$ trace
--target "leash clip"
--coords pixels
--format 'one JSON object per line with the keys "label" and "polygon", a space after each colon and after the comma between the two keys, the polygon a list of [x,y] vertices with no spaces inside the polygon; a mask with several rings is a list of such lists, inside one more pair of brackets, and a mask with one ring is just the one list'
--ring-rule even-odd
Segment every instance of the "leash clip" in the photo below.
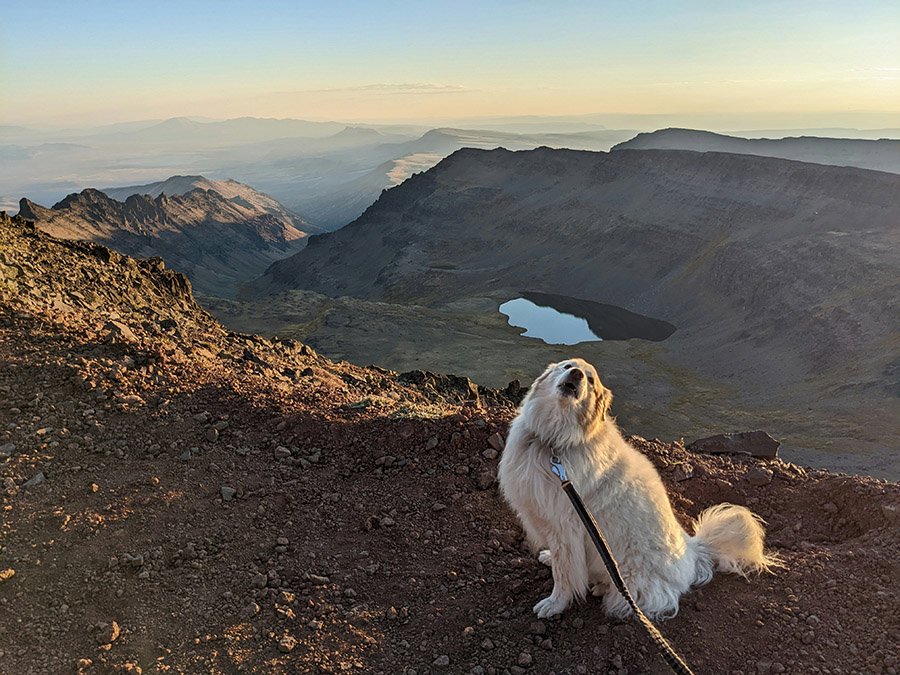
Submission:
{"label": "leash clip", "polygon": [[551,469],[552,473],[558,477],[561,482],[565,482],[568,480],[566,472],[564,467],[559,457],[553,454],[550,458]]}

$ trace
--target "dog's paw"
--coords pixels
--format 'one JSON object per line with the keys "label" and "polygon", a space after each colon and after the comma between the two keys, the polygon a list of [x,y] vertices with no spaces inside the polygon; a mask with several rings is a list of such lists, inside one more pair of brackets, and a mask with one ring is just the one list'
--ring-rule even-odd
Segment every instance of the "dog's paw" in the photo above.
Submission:
{"label": "dog's paw", "polygon": [[539,552],[538,557],[538,561],[543,564],[549,567],[552,566],[552,554],[550,550],[544,549]]}
{"label": "dog's paw", "polygon": [[536,603],[533,609],[538,618],[548,618],[562,613],[568,606],[569,602],[550,596]]}

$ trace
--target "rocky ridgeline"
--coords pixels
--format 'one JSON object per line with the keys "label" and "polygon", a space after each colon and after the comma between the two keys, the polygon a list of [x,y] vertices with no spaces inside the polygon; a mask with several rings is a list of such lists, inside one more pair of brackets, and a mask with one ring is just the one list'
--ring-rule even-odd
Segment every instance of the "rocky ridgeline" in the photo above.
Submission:
{"label": "rocky ridgeline", "polygon": [[[501,396],[459,378],[416,372],[404,374],[328,361],[300,343],[229,333],[194,303],[187,280],[154,261],[137,261],[89,244],[58,241],[5,214],[0,219],[0,657],[3,672],[300,672],[637,673],[666,671],[633,624],[611,621],[590,601],[551,621],[535,621],[530,607],[550,589],[549,571],[525,550],[520,529],[498,495],[494,473],[517,388]],[[632,439],[660,468],[678,512],[687,520],[714,502],[746,503],[768,521],[771,543],[788,562],[784,572],[747,581],[723,576],[685,598],[680,615],[662,627],[699,673],[897,673],[898,486],[879,481],[810,471],[774,459],[690,454],[682,445]]]}
{"label": "rocky ridgeline", "polygon": [[4,300],[13,300],[65,314],[76,311],[118,313],[129,317],[133,315],[159,322],[172,319],[175,314],[199,318],[203,313],[193,299],[190,283],[184,275],[167,270],[161,259],[137,260],[120,254],[106,247],[92,243],[52,239],[35,228],[33,222],[17,217],[10,218],[4,211],[0,216],[2,244],[0,251],[0,291]]}
{"label": "rocky ridgeline", "polygon": [[[249,200],[236,194],[231,200],[213,189],[195,188],[180,196],[133,194],[119,201],[93,188],[69,195],[49,209],[24,199],[20,200],[19,216],[35,222],[40,230],[59,238],[90,241],[110,246],[123,253],[139,257],[162,256],[172,268],[188,273],[199,292],[217,295],[235,293],[240,284],[261,274],[270,263],[302,248],[305,242],[305,233],[297,228],[298,221],[270,198],[241,185]],[[227,192],[232,182],[213,184]]]}
{"label": "rocky ridgeline", "polygon": [[[130,344],[173,348],[185,355],[230,361],[280,382],[296,382],[305,372],[308,376],[313,365],[332,369],[333,363],[316,355],[312,349],[293,340],[273,340],[229,332],[195,302],[187,276],[167,269],[161,258],[135,259],[95,243],[53,238],[37,229],[31,221],[0,212],[0,301],[51,317],[63,327],[91,328],[102,336]],[[366,373],[362,378],[377,381],[366,393],[380,393],[393,384],[417,400],[449,404],[482,399],[515,401],[521,398],[522,390],[515,382],[504,392],[496,392],[477,386],[468,379],[419,371],[400,375],[384,370],[365,370],[345,364],[338,372]],[[406,381],[416,385],[414,389],[405,386]]]}

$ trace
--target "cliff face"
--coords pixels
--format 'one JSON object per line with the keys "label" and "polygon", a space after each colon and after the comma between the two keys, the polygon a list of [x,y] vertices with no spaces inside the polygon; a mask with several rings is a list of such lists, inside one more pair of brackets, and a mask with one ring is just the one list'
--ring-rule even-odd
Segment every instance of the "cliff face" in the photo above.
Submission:
{"label": "cliff face", "polygon": [[4,214],[0,219],[0,229],[3,235],[0,247],[0,287],[6,295],[20,295],[26,305],[35,302],[46,304],[62,313],[73,312],[79,307],[84,313],[102,315],[110,314],[130,315],[137,311],[147,311],[160,320],[179,318],[209,323],[210,319],[194,300],[191,283],[185,275],[168,269],[160,258],[134,259],[96,243],[52,238],[39,230],[33,223],[19,216],[10,218]]}
{"label": "cliff face", "polygon": [[187,273],[200,293],[215,295],[232,295],[240,284],[263,272],[271,262],[295,252],[305,244],[305,233],[297,229],[293,218],[286,214],[267,211],[264,207],[241,198],[228,198],[213,190],[195,188],[182,195],[169,196],[161,192],[156,196],[132,194],[120,202],[97,190],[89,189],[70,195],[49,209],[23,199],[20,204],[20,216],[36,221],[39,228],[57,237],[97,242],[138,257],[161,256],[172,268]]}
{"label": "cliff face", "polygon": [[[559,621],[535,622],[531,607],[551,587],[550,572],[526,548],[521,531],[494,484],[497,455],[514,408],[502,394],[477,388],[464,379],[415,372],[406,374],[331,362],[302,344],[228,332],[193,303],[185,276],[167,270],[157,261],[137,261],[92,243],[59,240],[0,214],[0,570],[0,627],[4,668],[10,672],[231,672],[428,671],[436,661],[460,672],[530,663],[529,672],[652,670],[663,666],[634,624],[606,620],[595,598],[573,608]],[[812,672],[826,662],[833,671],[889,672],[896,664],[891,630],[871,630],[872,617],[891,617],[897,606],[899,488],[895,483],[808,470],[781,461],[690,454],[681,444],[631,439],[659,468],[678,515],[687,522],[706,506],[725,501],[749,506],[767,521],[768,542],[787,562],[775,575],[743,580],[723,575],[684,598],[678,617],[662,625],[667,636],[698,672]]]}

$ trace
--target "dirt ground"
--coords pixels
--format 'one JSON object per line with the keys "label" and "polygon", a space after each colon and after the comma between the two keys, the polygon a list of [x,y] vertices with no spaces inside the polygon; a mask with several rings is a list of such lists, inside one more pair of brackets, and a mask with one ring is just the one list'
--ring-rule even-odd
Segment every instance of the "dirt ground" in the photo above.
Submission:
{"label": "dirt ground", "polygon": [[[521,530],[499,495],[494,480],[498,442],[515,410],[509,399],[458,380],[425,375],[406,379],[393,372],[330,362],[298,343],[229,333],[195,305],[185,281],[154,262],[136,262],[98,247],[58,242],[5,218],[0,229],[0,673],[128,672],[603,673],[665,673],[665,667],[634,623],[611,621],[592,600],[550,621],[536,621],[530,607],[551,588],[549,572],[524,548]],[[784,571],[747,580],[723,574],[684,598],[680,614],[660,627],[697,673],[896,673],[899,667],[900,489],[895,483],[806,469],[779,461],[693,455],[678,444],[634,438],[634,443],[656,463],[685,522],[709,505],[724,501],[747,505],[768,521],[769,543],[787,561]]]}

